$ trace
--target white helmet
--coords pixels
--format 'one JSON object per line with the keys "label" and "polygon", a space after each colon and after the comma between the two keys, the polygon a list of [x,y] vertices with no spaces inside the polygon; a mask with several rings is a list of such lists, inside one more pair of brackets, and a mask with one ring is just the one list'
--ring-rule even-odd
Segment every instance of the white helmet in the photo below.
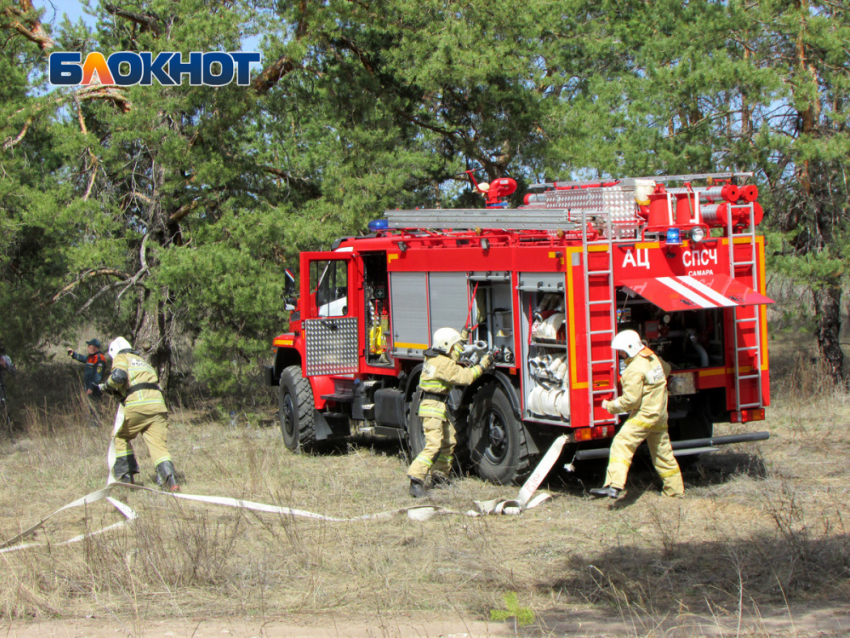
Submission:
{"label": "white helmet", "polygon": [[432,349],[448,354],[454,345],[462,340],[459,332],[452,328],[446,327],[437,330],[433,336]]}
{"label": "white helmet", "polygon": [[624,351],[629,358],[636,356],[644,347],[639,335],[635,330],[625,330],[615,335],[611,343],[612,349]]}
{"label": "white helmet", "polygon": [[117,355],[121,350],[132,349],[131,344],[127,340],[122,337],[118,337],[110,343],[108,350],[108,354],[113,360]]}

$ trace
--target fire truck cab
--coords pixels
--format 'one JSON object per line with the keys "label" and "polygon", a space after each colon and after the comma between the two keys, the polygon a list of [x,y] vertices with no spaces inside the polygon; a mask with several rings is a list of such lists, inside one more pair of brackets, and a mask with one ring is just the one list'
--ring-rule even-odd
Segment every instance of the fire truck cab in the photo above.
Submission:
{"label": "fire truck cab", "polygon": [[496,365],[471,386],[454,390],[450,399],[458,435],[458,456],[481,477],[500,484],[521,480],[556,437],[566,433],[571,444],[567,453],[573,461],[603,457],[625,415],[611,416],[600,404],[617,396],[620,364],[609,343],[618,330],[633,329],[674,368],[668,381],[670,430],[677,456],[715,451],[718,444],[768,437],[765,432],[713,438],[713,423],[762,421],[769,397],[765,283],[763,238],[754,232],[762,216],[756,187],[742,185],[751,173],[718,173],[622,179],[604,183],[558,182],[533,186],[522,207],[508,209],[503,201],[484,209],[396,210],[371,223],[368,235],[338,239],[330,251],[301,253],[299,277],[289,276],[290,331],[274,338],[274,364],[267,368],[267,383],[278,388],[280,421],[285,443],[292,450],[357,431],[393,436],[409,444],[415,456],[425,444],[418,412],[418,378],[433,332],[442,327],[472,327],[472,341],[494,352]]}

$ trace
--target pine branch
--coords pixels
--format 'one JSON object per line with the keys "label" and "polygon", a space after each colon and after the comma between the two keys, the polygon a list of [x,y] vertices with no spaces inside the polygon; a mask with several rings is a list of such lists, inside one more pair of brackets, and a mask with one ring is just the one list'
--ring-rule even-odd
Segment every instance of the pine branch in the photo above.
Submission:
{"label": "pine branch", "polygon": [[182,206],[169,216],[169,222],[174,223],[178,222],[200,206],[202,202],[201,197],[187,204]]}
{"label": "pine branch", "polygon": [[142,14],[136,13],[119,8],[105,1],[102,5],[106,11],[113,15],[127,19],[141,26],[143,31],[149,30],[158,35],[161,33],[161,20],[154,14]]}
{"label": "pine branch", "polygon": [[66,286],[54,295],[46,305],[52,305],[68,294],[82,283],[94,277],[102,276],[111,277],[115,277],[123,281],[131,279],[130,275],[116,269],[107,268],[89,270],[80,274],[76,280]]}
{"label": "pine branch", "polygon": [[255,92],[261,95],[266,93],[277,84],[280,80],[291,72],[297,67],[288,56],[283,56],[276,61],[265,68],[252,82],[252,86]]}
{"label": "pine branch", "polygon": [[84,101],[103,99],[110,100],[125,113],[129,112],[132,108],[132,104],[128,98],[123,94],[123,88],[115,84],[93,84],[77,90],[75,100]]}
{"label": "pine branch", "polygon": [[28,40],[38,45],[43,52],[55,47],[55,43],[45,32],[39,20],[30,0],[19,0],[20,8],[11,6],[4,8],[0,14],[0,19],[5,16],[6,20],[0,22],[0,28],[17,32]]}
{"label": "pine branch", "polygon": [[302,177],[294,177],[281,169],[270,166],[260,166],[261,170],[280,178],[289,184],[297,182],[311,187],[313,184],[309,179]]}
{"label": "pine branch", "polygon": [[15,137],[10,137],[5,140],[2,147],[4,151],[5,151],[15,146],[22,141],[26,134],[35,117],[35,113],[29,117],[28,117],[20,133]]}

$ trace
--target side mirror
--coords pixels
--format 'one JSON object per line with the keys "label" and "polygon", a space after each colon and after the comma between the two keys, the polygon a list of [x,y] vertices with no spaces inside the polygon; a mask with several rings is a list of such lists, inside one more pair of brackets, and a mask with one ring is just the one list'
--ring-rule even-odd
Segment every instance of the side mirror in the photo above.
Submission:
{"label": "side mirror", "polygon": [[295,310],[296,297],[295,292],[295,277],[291,270],[287,268],[285,271],[285,281],[284,292],[285,310],[290,311]]}

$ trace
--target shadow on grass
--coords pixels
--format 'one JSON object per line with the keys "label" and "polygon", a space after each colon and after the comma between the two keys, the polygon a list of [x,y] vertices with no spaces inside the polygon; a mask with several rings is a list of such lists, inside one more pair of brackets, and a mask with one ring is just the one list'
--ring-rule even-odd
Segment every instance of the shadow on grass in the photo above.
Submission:
{"label": "shadow on grass", "polygon": [[390,437],[380,437],[362,434],[347,437],[315,442],[310,449],[310,454],[329,456],[342,456],[348,454],[354,449],[363,449],[370,450],[390,456],[405,456],[407,447],[398,440]]}
{"label": "shadow on grass", "polygon": [[626,545],[573,555],[553,564],[550,581],[539,584],[538,590],[577,603],[587,603],[611,610],[630,609],[654,615],[678,614],[688,607],[705,612],[714,607],[727,611],[737,609],[742,600],[755,605],[786,605],[794,601],[809,603],[819,601],[833,606],[846,599],[846,584],[850,569],[850,537],[843,535],[813,537],[803,533],[791,536],[767,531],[743,538],[719,539],[707,542],[680,543],[672,530],[659,530],[661,540],[655,549]]}
{"label": "shadow on grass", "polygon": [[[767,471],[762,459],[756,455],[724,450],[717,453],[703,455],[683,467],[683,476],[687,489],[725,484],[736,477],[745,476],[756,479],[765,479]],[[590,488],[603,486],[608,460],[598,459],[578,463],[572,473],[564,468],[570,459],[568,453],[560,458],[539,488],[573,497],[588,497]],[[357,449],[366,449],[388,456],[397,456],[405,465],[411,462],[410,454],[406,444],[396,439],[361,434],[353,436],[316,442],[311,447],[307,453],[322,456],[343,456]],[[628,507],[640,499],[647,492],[660,493],[662,484],[654,469],[645,444],[640,447],[629,472],[626,494],[616,504],[616,508]],[[462,477],[475,477],[474,467],[467,460],[460,470],[455,466],[455,474]]]}
{"label": "shadow on grass", "polygon": [[[728,483],[736,477],[745,476],[755,479],[764,479],[767,475],[767,470],[762,459],[756,455],[724,450],[716,453],[703,455],[682,468],[686,490]],[[577,464],[574,472],[568,472],[562,468],[566,459],[561,458],[543,484],[543,488],[578,497],[588,497],[590,488],[603,486],[608,460],[598,459]],[[661,492],[662,483],[654,469],[647,449],[644,444],[638,451],[629,472],[625,495],[615,503],[617,509],[628,507],[640,499],[647,492]]]}

